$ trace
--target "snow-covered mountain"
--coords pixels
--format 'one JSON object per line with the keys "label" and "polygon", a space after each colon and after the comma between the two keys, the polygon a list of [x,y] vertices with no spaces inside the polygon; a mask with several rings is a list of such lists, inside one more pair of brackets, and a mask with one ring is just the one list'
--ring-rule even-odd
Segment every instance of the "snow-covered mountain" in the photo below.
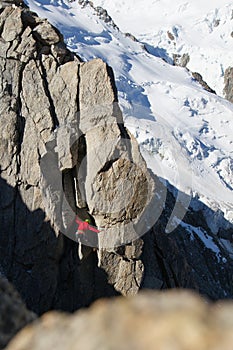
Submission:
{"label": "snow-covered mountain", "polygon": [[[115,1],[95,0],[93,4],[105,7],[120,30],[105,21],[87,1],[43,0],[26,0],[27,5],[42,17],[48,18],[63,34],[68,47],[79,55],[85,61],[99,56],[113,68],[118,90],[119,100],[127,127],[136,136],[148,165],[154,173],[188,195],[184,201],[188,204],[193,196],[215,211],[221,210],[228,221],[233,222],[233,105],[222,97],[223,83],[223,75],[226,68],[232,64],[232,4],[225,0],[217,0],[204,3],[200,1],[173,2],[168,0],[126,1]],[[172,65],[173,54],[182,54],[189,54],[188,69]],[[208,93],[192,76],[191,71],[200,72],[204,79],[218,94]],[[139,41],[135,41],[123,32],[129,32],[136,36]],[[217,230],[213,223],[213,231]],[[181,202],[184,196],[180,196]]]}
{"label": "snow-covered mountain", "polygon": [[140,41],[145,43],[149,51],[153,54],[172,60],[174,54],[182,55],[189,54],[189,61],[186,66],[191,70],[199,72],[207,82],[219,95],[223,95],[224,72],[226,68],[232,65],[232,42],[233,20],[232,13],[233,9],[231,1],[227,0],[202,1],[198,0],[192,1],[149,0],[143,2],[139,0],[121,1],[93,0],[94,4],[106,8],[108,12],[113,18],[122,31],[131,33],[137,37]]}

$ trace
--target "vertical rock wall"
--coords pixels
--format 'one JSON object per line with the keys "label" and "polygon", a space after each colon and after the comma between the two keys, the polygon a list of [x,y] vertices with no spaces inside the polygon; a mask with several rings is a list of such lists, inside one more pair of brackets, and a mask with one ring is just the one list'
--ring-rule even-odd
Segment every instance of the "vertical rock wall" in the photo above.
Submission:
{"label": "vertical rock wall", "polygon": [[[1,103],[0,134],[1,193],[0,242],[0,262],[5,273],[16,286],[26,301],[29,307],[40,313],[52,308],[60,308],[71,310],[89,303],[98,296],[115,294],[119,291],[124,294],[135,294],[139,288],[143,275],[143,265],[139,259],[142,240],[138,240],[140,219],[147,220],[145,208],[153,196],[154,184],[139,153],[137,144],[124,127],[118,104],[112,71],[100,60],[84,63],[66,49],[61,34],[45,20],[40,19],[19,2],[18,6],[2,6],[0,17],[0,31],[1,35],[0,58],[1,81],[0,88]],[[88,218],[100,228],[99,240],[93,235],[83,248],[83,260],[78,258],[73,221],[76,214],[82,219]],[[115,248],[127,242],[133,248],[129,248],[126,255],[115,253]],[[97,267],[97,256],[94,248],[101,248],[103,261],[108,265],[102,264],[102,269]],[[111,261],[118,266],[110,266]]]}

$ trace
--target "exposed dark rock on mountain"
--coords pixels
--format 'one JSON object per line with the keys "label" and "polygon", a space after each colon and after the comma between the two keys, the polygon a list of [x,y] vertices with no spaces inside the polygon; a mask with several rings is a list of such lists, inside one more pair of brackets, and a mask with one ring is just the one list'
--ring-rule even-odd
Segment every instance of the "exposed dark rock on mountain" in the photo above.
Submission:
{"label": "exposed dark rock on mountain", "polygon": [[187,53],[182,55],[178,54],[173,54],[173,59],[174,65],[184,67],[186,67],[188,63],[190,60],[189,54]]}
{"label": "exposed dark rock on mountain", "polygon": [[22,6],[23,4],[23,0],[1,0],[0,5],[0,9],[4,8],[13,4],[17,5],[18,6]]}
{"label": "exposed dark rock on mountain", "polygon": [[130,298],[116,298],[109,301],[105,300],[99,301],[86,310],[80,311],[71,316],[52,312],[45,315],[35,324],[26,328],[16,336],[6,350],[46,350],[50,348],[56,348],[57,350],[84,349],[94,350],[99,348],[116,350],[121,349],[151,350],[156,349],[165,350],[169,349],[190,350],[203,349],[201,350],[218,349],[230,350],[232,346],[233,314],[233,303],[208,304],[195,295],[187,292],[173,291],[166,292],[145,292]]}
{"label": "exposed dark rock on mountain", "polygon": [[[113,28],[118,29],[119,29],[111,17],[108,13],[106,9],[105,9],[100,6],[94,6],[93,2],[88,0],[78,0],[79,4],[83,6],[82,7],[90,6],[94,11],[97,16],[106,23],[110,24]],[[71,2],[76,1],[74,0],[68,0]]]}
{"label": "exposed dark rock on mountain", "polygon": [[216,94],[216,92],[210,87],[209,86],[203,79],[201,74],[197,72],[192,72],[192,75],[195,80],[197,80],[204,89],[209,92]]}
{"label": "exposed dark rock on mountain", "polygon": [[[173,54],[173,64],[177,66],[183,67],[187,67],[188,64],[190,60],[190,57],[188,53],[182,55],[178,54]],[[206,81],[204,81],[202,76],[200,73],[196,72],[191,72],[191,73],[193,77],[206,91],[216,94],[216,92],[208,85]]]}
{"label": "exposed dark rock on mountain", "polygon": [[[225,248],[232,236],[232,225],[224,221],[221,212],[217,215],[196,200],[195,205],[186,208],[182,201],[176,199],[166,184],[148,171],[138,149],[137,143],[124,126],[121,112],[117,103],[117,94],[112,70],[99,59],[84,63],[66,48],[61,34],[46,20],[40,18],[16,1],[16,6],[3,6],[0,11],[0,75],[0,116],[0,162],[1,168],[0,191],[0,262],[3,272],[16,287],[29,308],[40,314],[51,309],[73,311],[102,296],[110,296],[118,294],[133,295],[141,288],[164,289],[174,287],[182,287],[195,289],[212,299],[231,298],[233,293],[231,258]],[[77,214],[81,220],[89,219],[101,232],[97,235],[89,234],[82,236],[82,250],[78,256],[78,244],[74,241],[76,229],[74,219]],[[185,216],[179,227],[176,222],[177,211],[174,207]],[[210,221],[218,220],[213,230],[208,223],[208,217]],[[174,230],[166,230],[174,223]]]}
{"label": "exposed dark rock on mountain", "polygon": [[9,282],[5,278],[0,275],[0,349],[2,349],[6,346],[9,341],[18,331],[36,318],[35,314],[34,314],[27,309],[21,299],[20,296]]}
{"label": "exposed dark rock on mountain", "polygon": [[233,67],[228,67],[225,72],[224,77],[224,81],[225,85],[224,90],[225,98],[231,102],[233,103]]}
{"label": "exposed dark rock on mountain", "polygon": [[[181,202],[175,203],[175,198],[169,191],[167,193],[165,209],[159,219],[148,233],[144,237],[144,249],[141,257],[144,267],[144,275],[143,288],[151,288],[153,284],[162,289],[179,287],[182,288],[195,289],[208,298],[214,300],[226,298],[232,298],[233,293],[231,272],[232,274],[232,258],[223,247],[226,239],[231,240],[232,226],[220,216],[222,230],[218,230],[219,236],[213,235],[207,222],[206,217],[211,221],[216,219],[216,214],[204,205],[199,203],[199,208],[192,209],[198,204],[195,200],[191,202],[181,224],[169,233],[167,232],[168,220],[172,217],[176,223],[176,216],[173,217],[174,206],[177,205],[183,206]],[[224,237],[223,232],[226,234]]]}

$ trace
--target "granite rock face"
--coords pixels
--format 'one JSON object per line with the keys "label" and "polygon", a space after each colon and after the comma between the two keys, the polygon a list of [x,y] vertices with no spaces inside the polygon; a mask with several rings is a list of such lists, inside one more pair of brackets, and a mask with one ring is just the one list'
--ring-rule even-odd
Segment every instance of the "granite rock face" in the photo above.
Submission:
{"label": "granite rock face", "polygon": [[[0,136],[1,192],[1,215],[0,262],[6,275],[17,287],[29,307],[41,314],[51,308],[62,308],[70,311],[88,304],[98,296],[115,294],[119,291],[124,294],[135,294],[139,289],[143,276],[143,268],[139,255],[135,255],[136,246],[142,244],[140,238],[141,226],[146,232],[146,226],[150,220],[145,209],[153,201],[154,183],[139,152],[136,142],[124,127],[121,112],[117,103],[117,96],[112,70],[99,59],[84,63],[66,48],[61,34],[48,21],[39,18],[19,1],[12,6],[4,6],[0,11],[1,44],[0,49],[0,60],[1,82],[0,89],[1,103]],[[82,253],[78,257],[74,220],[77,214],[81,220],[89,218],[93,225],[97,225],[100,231],[99,238],[93,234],[83,242]],[[92,248],[100,248],[99,258],[105,259],[111,252],[117,262],[113,272],[99,261],[100,269],[97,265],[97,253]],[[128,250],[126,263],[124,255],[114,253],[115,248],[126,243],[133,248]],[[109,281],[116,285],[115,289],[110,286]],[[127,282],[123,281],[127,274]]]}
{"label": "granite rock face", "polygon": [[130,298],[117,298],[110,301],[104,300],[98,301],[87,310],[80,311],[71,316],[52,312],[46,314],[35,324],[27,327],[16,336],[6,350],[45,350],[49,348],[54,348],[63,350],[84,348],[90,350],[100,349],[127,349],[146,350],[154,349],[165,350],[169,349],[190,350],[207,350],[211,349],[218,350],[222,349],[227,350],[232,349],[233,333],[233,306],[232,302],[212,305],[205,302],[197,296],[187,292],[175,291],[167,292],[145,292]]}

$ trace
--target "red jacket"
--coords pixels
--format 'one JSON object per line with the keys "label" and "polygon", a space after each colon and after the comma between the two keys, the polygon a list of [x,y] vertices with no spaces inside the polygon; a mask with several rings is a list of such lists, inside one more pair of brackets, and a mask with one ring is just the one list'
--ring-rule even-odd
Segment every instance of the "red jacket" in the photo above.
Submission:
{"label": "red jacket", "polygon": [[95,228],[88,223],[89,222],[79,220],[77,217],[76,220],[75,220],[78,225],[78,230],[83,231],[85,231],[90,230],[94,232],[99,233],[100,231]]}

